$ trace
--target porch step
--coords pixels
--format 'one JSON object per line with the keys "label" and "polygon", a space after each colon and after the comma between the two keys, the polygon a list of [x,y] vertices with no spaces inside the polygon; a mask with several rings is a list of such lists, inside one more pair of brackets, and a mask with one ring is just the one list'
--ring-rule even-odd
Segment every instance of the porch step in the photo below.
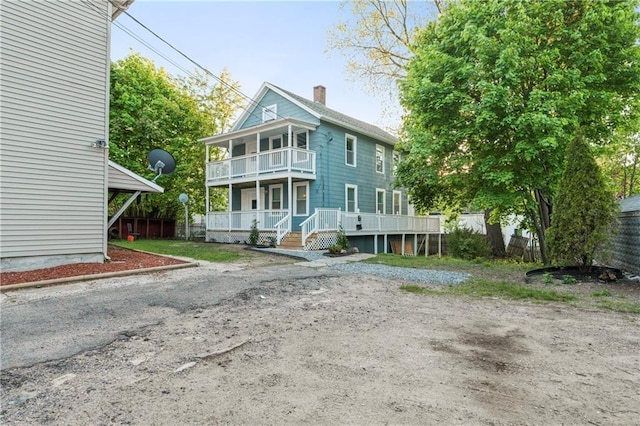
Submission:
{"label": "porch step", "polygon": [[288,249],[295,249],[302,250],[301,231],[291,231],[280,243],[279,248]]}

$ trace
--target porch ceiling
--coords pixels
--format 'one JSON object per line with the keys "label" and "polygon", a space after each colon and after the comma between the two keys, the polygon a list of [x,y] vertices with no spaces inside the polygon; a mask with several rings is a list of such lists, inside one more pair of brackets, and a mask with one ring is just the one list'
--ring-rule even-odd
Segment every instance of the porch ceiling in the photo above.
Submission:
{"label": "porch ceiling", "polygon": [[227,147],[230,140],[237,142],[241,139],[256,135],[258,133],[266,137],[282,133],[287,131],[290,124],[293,131],[306,130],[314,130],[318,127],[317,123],[291,118],[285,118],[271,121],[247,128],[232,132],[216,135],[198,140],[208,145]]}

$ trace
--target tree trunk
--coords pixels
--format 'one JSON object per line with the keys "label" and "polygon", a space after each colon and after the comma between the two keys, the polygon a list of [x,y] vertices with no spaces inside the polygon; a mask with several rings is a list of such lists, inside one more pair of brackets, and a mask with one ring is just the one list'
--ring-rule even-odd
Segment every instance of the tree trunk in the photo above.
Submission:
{"label": "tree trunk", "polygon": [[549,264],[549,259],[546,244],[546,237],[545,239],[546,230],[551,226],[551,220],[552,206],[550,202],[542,191],[543,190],[536,189],[534,193],[538,208],[537,220],[534,221],[539,242],[542,261],[545,265]]}
{"label": "tree trunk", "polygon": [[487,240],[491,247],[493,256],[497,258],[504,258],[506,255],[505,244],[500,223],[493,224],[489,222],[490,215],[492,210],[488,209],[484,211],[484,218],[486,233]]}

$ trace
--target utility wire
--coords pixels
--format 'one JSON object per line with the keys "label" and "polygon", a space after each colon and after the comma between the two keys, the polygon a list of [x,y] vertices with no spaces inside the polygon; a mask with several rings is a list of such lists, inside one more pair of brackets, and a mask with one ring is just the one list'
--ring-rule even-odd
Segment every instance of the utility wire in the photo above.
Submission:
{"label": "utility wire", "polygon": [[[109,0],[112,5],[120,10],[124,14],[159,40],[200,69],[224,86],[233,91],[248,101],[250,105],[258,107],[264,107],[264,106],[251,97],[245,94],[235,87],[227,83],[207,69],[169,42],[148,27],[132,15],[124,8],[112,0]],[[151,49],[164,58],[168,60],[165,56],[160,54],[155,49]],[[285,118],[276,112],[276,117]],[[253,117],[260,118],[255,115],[252,113]],[[175,62],[169,61],[170,62],[175,65]],[[145,46],[149,46],[146,43]],[[179,66],[178,68],[182,70]]]}

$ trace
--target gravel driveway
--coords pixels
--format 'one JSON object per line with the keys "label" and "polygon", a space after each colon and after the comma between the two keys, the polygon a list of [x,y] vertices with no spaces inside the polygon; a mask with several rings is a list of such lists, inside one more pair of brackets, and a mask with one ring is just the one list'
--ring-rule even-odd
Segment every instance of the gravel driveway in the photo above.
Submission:
{"label": "gravel driveway", "polygon": [[[119,278],[65,288],[36,289],[4,295],[2,300],[3,316],[10,306],[27,306],[48,299],[54,307],[58,299],[91,294],[108,285],[134,296],[136,287],[154,284],[167,293],[173,288],[204,289],[191,297],[182,290],[180,305],[150,304],[136,308],[131,316],[154,314],[155,323],[130,329],[108,342],[66,357],[2,371],[1,424],[142,424],[443,424],[637,424],[640,412],[640,327],[638,315],[551,304],[543,305],[512,301],[417,295],[398,290],[403,279],[386,276],[379,270],[344,272],[357,267],[352,263],[314,268],[298,265],[272,267],[215,269],[205,266],[132,279]],[[208,304],[206,286],[213,286],[219,279],[237,286],[237,291]]]}

